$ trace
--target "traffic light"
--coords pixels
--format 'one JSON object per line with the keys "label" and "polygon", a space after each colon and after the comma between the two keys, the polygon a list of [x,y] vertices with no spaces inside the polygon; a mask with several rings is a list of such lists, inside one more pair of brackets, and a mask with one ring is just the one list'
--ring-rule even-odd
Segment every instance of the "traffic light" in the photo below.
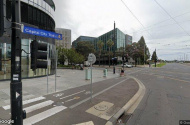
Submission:
{"label": "traffic light", "polygon": [[37,69],[38,68],[47,68],[47,44],[43,43],[39,43],[35,40],[31,42],[31,68],[33,71]]}
{"label": "traffic light", "polygon": [[0,0],[0,38],[3,34],[4,32],[4,0]]}

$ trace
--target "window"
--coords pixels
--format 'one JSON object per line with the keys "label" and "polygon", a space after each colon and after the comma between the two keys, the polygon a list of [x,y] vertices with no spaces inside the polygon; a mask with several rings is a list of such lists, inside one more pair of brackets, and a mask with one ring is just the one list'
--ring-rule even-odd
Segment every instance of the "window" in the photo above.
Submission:
{"label": "window", "polygon": [[[32,10],[33,10],[31,6],[28,6],[28,15],[29,21],[28,22],[29,24],[33,24],[33,19],[32,14],[33,16],[32,12],[33,14]],[[23,16],[24,16],[24,15],[23,14]],[[26,16],[27,16],[27,15],[26,14]]]}
{"label": "window", "polygon": [[36,9],[37,8],[33,8],[33,24],[36,25],[37,25],[37,20],[36,17],[37,19]]}
{"label": "window", "polygon": [[25,15],[28,15],[28,8],[27,4],[23,3],[21,3],[21,14],[22,12],[21,17],[21,21],[27,23],[28,23],[28,16]]}

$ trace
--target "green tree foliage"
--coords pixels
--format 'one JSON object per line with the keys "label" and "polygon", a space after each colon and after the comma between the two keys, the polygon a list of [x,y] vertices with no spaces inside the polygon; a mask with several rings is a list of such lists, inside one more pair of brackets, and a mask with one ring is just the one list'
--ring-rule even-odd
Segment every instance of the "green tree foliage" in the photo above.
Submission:
{"label": "green tree foliage", "polygon": [[151,60],[155,62],[157,62],[157,57],[156,50],[155,50],[152,55]]}
{"label": "green tree foliage", "polygon": [[88,57],[89,53],[94,53],[95,52],[94,47],[94,45],[89,42],[83,41],[85,42],[82,41],[78,43],[76,49],[76,51],[84,56],[86,60]]}
{"label": "green tree foliage", "polygon": [[61,62],[59,63],[64,65],[65,61],[67,60],[69,64],[78,64],[79,62],[79,64],[84,62],[84,56],[79,53],[78,53],[73,49],[67,49],[60,47],[57,48],[58,52],[58,62]]}
{"label": "green tree foliage", "polygon": [[141,62],[141,65],[144,61],[144,55],[145,57],[145,63],[146,61],[146,60],[150,58],[149,48],[147,47],[143,36],[141,38],[137,43],[135,42],[131,45],[127,45],[126,47],[126,51],[127,55],[131,57],[135,60],[135,65],[136,63],[138,58],[140,58]]}
{"label": "green tree foliage", "polygon": [[114,44],[114,42],[110,39],[109,39],[106,44],[107,44],[107,45],[109,49],[109,68],[110,66],[110,55],[113,53],[110,52],[111,48]]}
{"label": "green tree foliage", "polygon": [[104,44],[101,40],[97,42],[97,44],[99,51],[99,67],[100,65],[100,58],[102,49],[104,45]]}

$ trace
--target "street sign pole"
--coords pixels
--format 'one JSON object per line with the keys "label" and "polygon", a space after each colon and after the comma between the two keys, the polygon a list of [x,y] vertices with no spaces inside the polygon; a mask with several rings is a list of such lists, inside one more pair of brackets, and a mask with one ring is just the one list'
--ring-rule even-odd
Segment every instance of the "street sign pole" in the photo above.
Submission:
{"label": "street sign pole", "polygon": [[12,37],[11,44],[11,79],[10,88],[11,112],[11,121],[12,119],[14,121],[13,125],[23,125],[23,116],[22,97],[22,91],[21,66],[21,32],[20,25],[21,21],[20,10],[20,0],[12,0],[12,34],[11,39]]}
{"label": "street sign pole", "polygon": [[91,65],[91,103],[92,101],[92,93],[93,95],[92,88],[92,62],[90,63]]}
{"label": "street sign pole", "polygon": [[56,93],[56,88],[57,76],[57,61],[58,55],[58,51],[56,49],[55,53],[56,51],[55,60],[55,91]]}
{"label": "street sign pole", "polygon": [[48,76],[49,70],[48,72],[49,63],[49,59],[48,61],[49,57],[48,58],[49,54],[49,43],[47,46],[47,64],[48,62],[47,67],[47,95],[48,93]]}
{"label": "street sign pole", "polygon": [[93,65],[96,61],[96,56],[92,53],[90,53],[88,57],[88,61],[90,62],[91,70],[91,103],[92,101],[92,92],[93,94],[92,87],[92,63]]}

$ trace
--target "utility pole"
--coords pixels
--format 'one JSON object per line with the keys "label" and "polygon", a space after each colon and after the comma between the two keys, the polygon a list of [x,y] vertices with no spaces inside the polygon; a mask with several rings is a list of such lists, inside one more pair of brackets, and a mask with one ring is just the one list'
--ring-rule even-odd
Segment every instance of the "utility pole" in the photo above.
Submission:
{"label": "utility pole", "polygon": [[11,39],[12,37],[11,44],[11,79],[10,88],[11,112],[11,120],[15,121],[14,122],[13,125],[23,125],[23,116],[22,97],[22,89],[21,66],[21,30],[20,25],[21,25],[20,6],[20,0],[12,0],[12,34]]}
{"label": "utility pole", "polygon": [[155,50],[155,68],[156,66],[157,58],[156,49]]}
{"label": "utility pole", "polygon": [[124,70],[124,49],[125,51],[124,44],[124,40],[123,42],[123,59],[122,57],[123,63],[123,72]]}
{"label": "utility pole", "polygon": [[115,57],[115,45],[116,43],[115,36],[116,38],[115,33],[115,20],[114,23],[114,38],[113,43],[114,41],[114,48],[113,46],[114,50],[113,48],[114,54],[114,59]]}
{"label": "utility pole", "polygon": [[145,66],[145,42],[144,44],[144,68]]}

